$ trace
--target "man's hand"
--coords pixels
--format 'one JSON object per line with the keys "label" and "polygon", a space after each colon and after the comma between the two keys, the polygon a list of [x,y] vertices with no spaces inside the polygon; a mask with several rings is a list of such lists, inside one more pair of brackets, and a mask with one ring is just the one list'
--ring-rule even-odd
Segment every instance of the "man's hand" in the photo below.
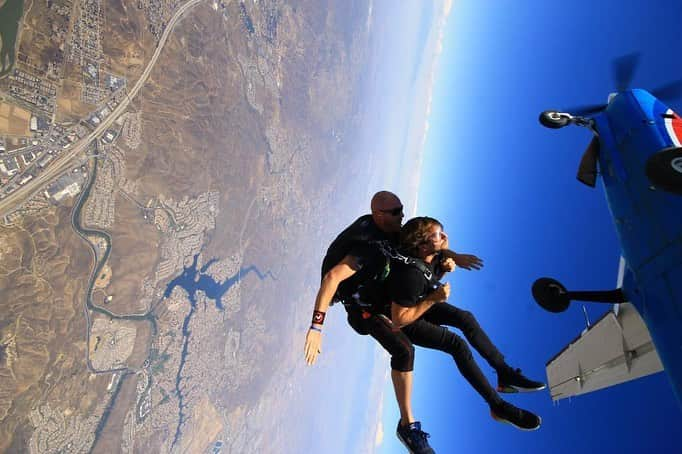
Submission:
{"label": "man's hand", "polygon": [[450,292],[450,283],[446,283],[439,287],[432,292],[428,295],[429,299],[434,301],[441,302],[445,302],[449,298]]}
{"label": "man's hand", "polygon": [[480,270],[483,266],[483,261],[475,255],[467,254],[454,254],[454,259],[455,265],[459,267],[468,270]]}
{"label": "man's hand", "polygon": [[314,364],[319,353],[321,353],[322,337],[322,333],[313,329],[309,329],[306,338],[304,352],[305,350],[305,357],[307,365],[312,365]]}

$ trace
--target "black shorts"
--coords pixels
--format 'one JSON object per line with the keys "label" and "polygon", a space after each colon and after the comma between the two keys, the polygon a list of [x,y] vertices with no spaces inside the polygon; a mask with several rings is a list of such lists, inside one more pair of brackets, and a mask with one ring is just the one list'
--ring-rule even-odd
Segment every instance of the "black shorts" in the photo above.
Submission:
{"label": "black shorts", "polygon": [[376,314],[364,311],[359,306],[351,305],[344,306],[348,314],[348,323],[358,334],[371,336],[380,343],[391,356],[391,369],[403,372],[409,372],[413,370],[414,362],[414,348],[409,338],[400,330],[394,328],[389,318],[382,314]]}

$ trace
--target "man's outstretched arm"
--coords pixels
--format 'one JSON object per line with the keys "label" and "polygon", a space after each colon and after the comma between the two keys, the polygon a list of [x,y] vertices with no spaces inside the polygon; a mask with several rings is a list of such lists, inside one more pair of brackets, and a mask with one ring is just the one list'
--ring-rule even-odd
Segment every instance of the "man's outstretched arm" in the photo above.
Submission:
{"label": "man's outstretched arm", "polygon": [[311,326],[307,333],[304,350],[305,354],[306,363],[310,365],[314,364],[318,355],[321,351],[322,339],[322,324],[324,320],[324,315],[329,307],[333,297],[337,290],[340,283],[354,275],[357,271],[357,262],[354,256],[347,256],[328,272],[324,276],[316,297]]}

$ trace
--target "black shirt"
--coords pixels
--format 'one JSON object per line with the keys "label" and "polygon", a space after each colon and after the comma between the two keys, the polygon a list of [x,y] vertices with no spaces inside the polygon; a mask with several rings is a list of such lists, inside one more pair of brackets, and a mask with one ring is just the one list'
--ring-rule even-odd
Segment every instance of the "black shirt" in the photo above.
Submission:
{"label": "black shirt", "polygon": [[337,236],[328,249],[322,265],[322,277],[345,257],[355,246],[373,241],[382,241],[387,240],[392,243],[397,240],[396,235],[392,235],[384,232],[379,229],[374,222],[371,215],[364,215],[359,218]]}
{"label": "black shirt", "polygon": [[[408,264],[394,260],[391,264],[391,272],[387,281],[387,296],[389,304],[393,302],[404,307],[413,307],[430,292],[434,290],[433,285],[435,281],[427,279],[423,271],[414,265]],[[428,264],[424,264],[429,270],[433,271],[433,266]]]}
{"label": "black shirt", "polygon": [[377,242],[368,242],[356,246],[347,254],[356,258],[356,273],[352,276],[341,283],[337,291],[338,296],[349,303],[355,293],[360,304],[366,306],[379,307],[385,300],[385,287],[384,282],[389,274],[390,270],[390,259],[384,255]]}
{"label": "black shirt", "polygon": [[[354,275],[340,284],[336,294],[338,298],[347,300],[363,286],[374,280],[383,280],[388,272],[389,261],[374,243],[382,241],[394,245],[397,236],[382,231],[377,227],[370,215],[363,215],[341,233],[331,244],[323,261],[322,268],[322,277],[345,257],[349,255],[355,257],[358,266]],[[375,299],[375,296],[365,295],[363,299]]]}

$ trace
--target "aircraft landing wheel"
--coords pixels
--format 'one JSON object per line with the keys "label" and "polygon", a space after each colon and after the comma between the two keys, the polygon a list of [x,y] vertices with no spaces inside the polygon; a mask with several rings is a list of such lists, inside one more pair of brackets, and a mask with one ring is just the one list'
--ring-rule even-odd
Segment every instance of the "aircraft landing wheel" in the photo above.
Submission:
{"label": "aircraft landing wheel", "polygon": [[671,148],[656,153],[649,158],[646,165],[646,175],[653,184],[655,188],[676,194],[682,195],[682,148]]}
{"label": "aircraft landing wheel", "polygon": [[544,126],[551,129],[558,129],[568,125],[570,121],[570,117],[557,111],[548,110],[541,113],[539,117],[540,123]]}
{"label": "aircraft landing wheel", "polygon": [[532,293],[535,300],[542,308],[550,312],[558,313],[566,310],[570,303],[566,288],[559,282],[551,278],[541,278],[536,280],[532,287]]}

